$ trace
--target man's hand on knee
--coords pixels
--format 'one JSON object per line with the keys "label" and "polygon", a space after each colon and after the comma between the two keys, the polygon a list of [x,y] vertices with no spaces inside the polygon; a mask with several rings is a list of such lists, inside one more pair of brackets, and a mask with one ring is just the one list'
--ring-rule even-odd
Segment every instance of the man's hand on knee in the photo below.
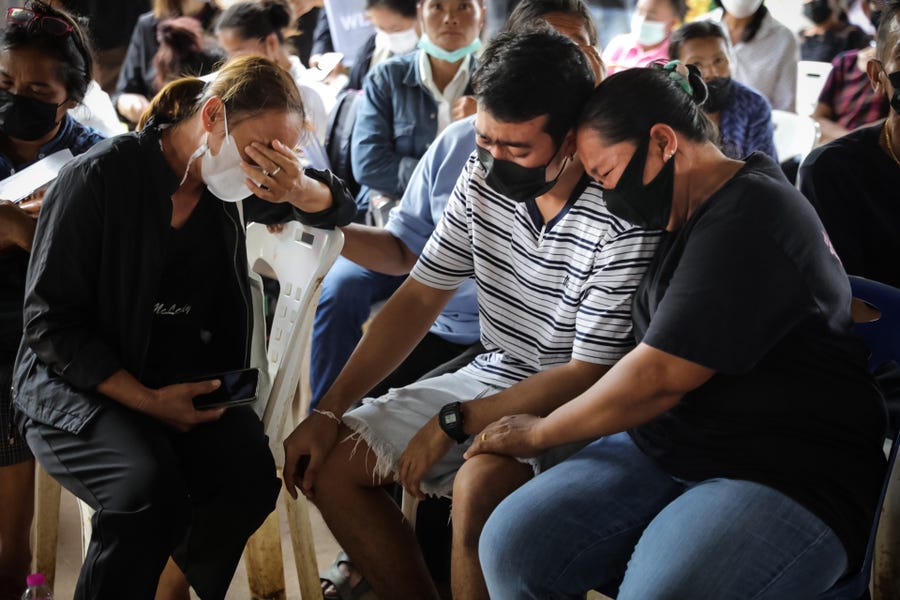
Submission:
{"label": "man's hand on knee", "polygon": [[336,444],[340,421],[319,412],[314,412],[297,426],[291,434],[284,440],[285,462],[283,472],[285,486],[292,498],[297,499],[297,487],[309,499],[313,498],[316,478],[323,462]]}
{"label": "man's hand on knee", "polygon": [[430,420],[410,441],[400,458],[398,467],[399,475],[399,481],[406,491],[422,500],[426,495],[421,491],[421,480],[430,469],[453,447],[456,442],[448,437],[440,427],[436,417]]}

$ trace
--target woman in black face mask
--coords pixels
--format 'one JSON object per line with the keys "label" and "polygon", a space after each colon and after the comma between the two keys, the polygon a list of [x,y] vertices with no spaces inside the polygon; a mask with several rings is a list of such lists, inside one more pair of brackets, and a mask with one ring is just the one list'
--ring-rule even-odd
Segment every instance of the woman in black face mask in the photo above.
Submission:
{"label": "woman in black face mask", "polygon": [[[91,80],[91,56],[86,45],[84,32],[70,15],[35,1],[29,8],[9,8],[0,42],[0,180],[49,154],[66,149],[78,155],[103,138],[102,134],[73,120],[66,112],[81,101]],[[0,199],[0,504],[3,508],[0,518],[0,600],[17,597],[22,591],[30,560],[29,533],[32,518],[34,461],[22,437],[12,423],[9,411],[10,374],[22,331],[22,316],[26,269],[40,203],[39,198],[17,204]]]}
{"label": "woman in black face mask", "polygon": [[804,16],[811,22],[810,26],[799,32],[801,59],[811,61],[830,62],[841,52],[865,47],[871,38],[859,27],[849,23],[846,12],[838,0],[805,0],[802,8]]}
{"label": "woman in black face mask", "polygon": [[509,416],[476,434],[466,457],[483,452],[521,457],[535,456],[539,449],[579,440],[595,440],[578,453],[518,489],[494,510],[479,539],[481,561],[491,598],[548,597],[562,585],[567,598],[592,588],[616,589],[619,600],[659,597],[660,588],[672,598],[815,598],[861,564],[884,474],[885,406],[867,370],[867,355],[852,331],[849,281],[811,205],[789,184],[774,161],[759,152],[740,162],[724,156],[713,141],[714,128],[697,104],[706,94],[696,69],[669,65],[665,68],[631,69],[611,76],[599,85],[582,114],[576,148],[587,172],[603,185],[608,211],[635,224],[668,231],[636,291],[631,311],[636,346],[586,391],[546,416]]}
{"label": "woman in black face mask", "polygon": [[695,21],[684,25],[671,36],[669,54],[671,59],[695,66],[699,69],[708,90],[708,96],[701,108],[719,129],[720,136],[719,143],[724,154],[730,158],[741,159],[756,151],[762,152],[777,160],[774,143],[770,104],[762,94],[732,78],[730,54],[725,34],[720,25],[711,21]]}

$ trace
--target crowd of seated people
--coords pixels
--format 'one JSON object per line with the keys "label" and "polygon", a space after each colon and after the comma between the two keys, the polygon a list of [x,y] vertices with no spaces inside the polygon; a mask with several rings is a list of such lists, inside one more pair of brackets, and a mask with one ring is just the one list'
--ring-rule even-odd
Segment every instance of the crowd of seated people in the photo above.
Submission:
{"label": "crowd of seated people", "polygon": [[[311,344],[311,413],[285,438],[285,490],[313,501],[344,551],[323,579],[325,598],[578,598],[593,588],[616,598],[693,597],[814,597],[859,568],[884,474],[883,436],[900,421],[896,390],[868,373],[864,349],[852,332],[848,273],[900,287],[900,210],[894,201],[900,182],[900,0],[806,0],[790,5],[762,0],[366,0],[359,5],[374,26],[349,66],[320,74],[293,51],[297,24],[326,19],[330,3],[280,0],[158,0],[135,22],[121,65],[96,65],[91,29],[110,31],[97,2],[23,0],[8,11],[0,35],[0,181],[64,148],[75,156],[51,185],[23,198],[0,198],[0,600],[20,597],[29,565],[35,462],[98,512],[75,598],[107,597],[120,588],[147,599],[224,598],[246,540],[273,508],[279,482],[258,417],[249,407],[198,411],[191,399],[219,385],[201,376],[249,366],[248,346],[265,336],[248,309],[261,291],[247,271],[242,225],[257,220],[275,232],[287,220],[344,231],[343,252],[322,283]],[[800,164],[796,188],[779,166],[772,112],[795,109],[800,59],[833,64],[813,113],[822,135]],[[355,197],[327,168],[328,155],[311,165],[305,142],[327,143],[332,109],[342,86],[358,98],[347,161],[362,189]],[[415,533],[401,517],[396,490],[418,497],[453,498]],[[86,109],[115,68],[121,73],[111,100],[121,122],[97,132]],[[325,25],[310,40],[311,62],[333,46]],[[383,226],[362,221],[387,198],[397,202]]]}

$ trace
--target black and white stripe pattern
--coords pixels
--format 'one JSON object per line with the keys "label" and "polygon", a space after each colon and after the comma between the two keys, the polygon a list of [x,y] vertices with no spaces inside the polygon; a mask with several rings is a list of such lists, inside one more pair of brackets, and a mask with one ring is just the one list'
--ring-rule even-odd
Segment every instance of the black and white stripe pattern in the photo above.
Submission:
{"label": "black and white stripe pattern", "polygon": [[482,341],[488,351],[465,368],[471,375],[488,384],[506,387],[535,373],[574,359],[588,362],[611,365],[632,348],[631,299],[660,239],[658,233],[643,231],[611,215],[606,208],[600,187],[593,182],[553,220],[543,227],[534,203],[517,203],[493,191],[484,181],[485,172],[473,153],[469,159],[440,222],[411,274],[416,280],[439,289],[454,289],[470,276],[476,277]]}

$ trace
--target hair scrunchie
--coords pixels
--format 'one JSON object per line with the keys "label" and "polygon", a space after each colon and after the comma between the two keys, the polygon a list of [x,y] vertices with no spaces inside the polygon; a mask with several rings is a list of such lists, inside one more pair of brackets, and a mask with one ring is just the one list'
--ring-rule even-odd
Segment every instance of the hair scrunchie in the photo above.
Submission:
{"label": "hair scrunchie", "polygon": [[[663,70],[668,72],[670,78],[676,81],[687,94],[692,97],[694,96],[694,92],[689,80],[687,72],[687,67],[679,60],[673,60],[663,65]],[[686,72],[682,74],[682,68]]]}

